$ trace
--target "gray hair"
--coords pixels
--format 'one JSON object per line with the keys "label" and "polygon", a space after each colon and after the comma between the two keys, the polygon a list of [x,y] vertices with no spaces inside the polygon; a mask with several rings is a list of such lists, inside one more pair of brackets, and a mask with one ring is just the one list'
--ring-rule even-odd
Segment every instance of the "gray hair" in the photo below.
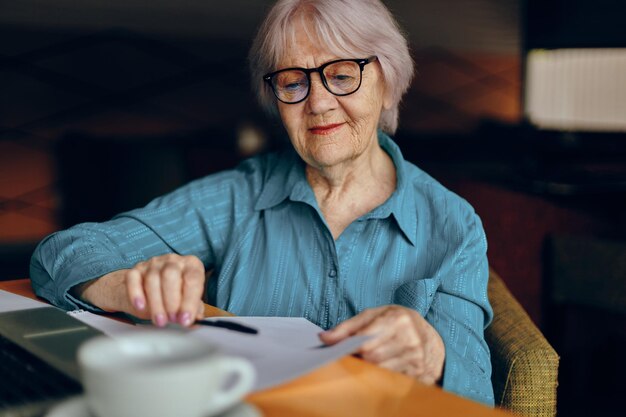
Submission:
{"label": "gray hair", "polygon": [[249,60],[253,86],[262,107],[271,113],[276,113],[276,100],[271,90],[261,78],[265,74],[274,71],[287,50],[288,45],[293,44],[298,23],[302,24],[310,38],[323,44],[333,53],[340,57],[363,58],[376,55],[382,69],[386,92],[392,100],[391,109],[383,109],[378,127],[389,134],[395,133],[398,125],[399,104],[413,77],[414,67],[406,40],[399,26],[389,11],[380,0],[278,0],[271,9],[260,27],[249,53]]}

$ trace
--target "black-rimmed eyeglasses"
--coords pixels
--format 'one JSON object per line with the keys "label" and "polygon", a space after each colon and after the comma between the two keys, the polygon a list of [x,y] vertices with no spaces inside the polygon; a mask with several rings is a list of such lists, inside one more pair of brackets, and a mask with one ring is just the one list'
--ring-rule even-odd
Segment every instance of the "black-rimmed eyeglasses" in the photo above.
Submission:
{"label": "black-rimmed eyeglasses", "polygon": [[377,60],[376,55],[363,59],[341,59],[328,62],[317,68],[286,68],[264,75],[263,79],[270,85],[277,99],[286,104],[295,104],[304,100],[309,96],[311,82],[310,73],[318,72],[325,88],[331,93],[337,96],[344,96],[352,94],[360,88],[364,66]]}

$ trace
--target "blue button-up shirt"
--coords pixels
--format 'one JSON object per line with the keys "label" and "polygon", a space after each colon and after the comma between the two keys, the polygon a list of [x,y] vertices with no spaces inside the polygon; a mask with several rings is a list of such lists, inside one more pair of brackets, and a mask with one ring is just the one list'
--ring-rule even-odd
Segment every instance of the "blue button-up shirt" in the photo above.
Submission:
{"label": "blue button-up shirt", "polygon": [[370,307],[397,304],[415,309],[440,333],[446,348],[443,388],[488,404],[493,404],[490,357],[483,333],[493,314],[487,298],[488,269],[485,237],[480,220],[466,201],[449,191],[414,165],[405,161],[397,145],[385,134],[379,132],[379,143],[396,164],[397,188],[386,202],[352,222],[336,240],[332,236],[305,176],[305,164],[293,150],[259,156],[248,160],[235,169],[205,177],[153,201],[145,207],[119,215],[105,223],[85,223],[47,237],[36,250],[31,263],[31,278],[37,294],[66,309],[91,308],[68,294],[72,286],[158,255],[173,253],[198,256],[213,274],[207,283],[208,303],[239,315],[304,317],[324,328],[328,329]]}

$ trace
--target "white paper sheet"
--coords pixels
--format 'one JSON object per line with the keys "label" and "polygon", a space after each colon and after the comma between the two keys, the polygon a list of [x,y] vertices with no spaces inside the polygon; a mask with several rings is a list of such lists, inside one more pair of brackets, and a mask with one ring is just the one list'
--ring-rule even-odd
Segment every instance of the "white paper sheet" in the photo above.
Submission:
{"label": "white paper sheet", "polygon": [[[271,387],[286,382],[353,352],[369,337],[365,336],[357,336],[349,338],[334,346],[323,346],[318,336],[322,329],[303,318],[279,317],[221,317],[216,319],[237,322],[258,330],[258,334],[249,334],[221,328],[196,325],[188,330],[189,334],[219,347],[224,354],[249,359],[258,374],[253,391]],[[136,332],[155,328],[151,326],[142,325],[136,326],[117,321],[107,317],[86,311],[80,310],[68,313],[99,330],[112,337],[120,336],[130,331]],[[49,304],[0,290],[0,312],[49,306]]]}
{"label": "white paper sheet", "polygon": [[303,318],[279,317],[225,317],[219,319],[237,322],[258,330],[258,334],[247,334],[221,328],[198,326],[189,331],[193,336],[198,337],[220,347],[224,354],[246,358],[251,361],[257,372],[257,379],[254,390],[265,389],[293,379],[341,357],[356,351],[359,346],[370,336],[356,336],[349,338],[338,344],[331,346],[323,346],[318,336],[322,329]]}

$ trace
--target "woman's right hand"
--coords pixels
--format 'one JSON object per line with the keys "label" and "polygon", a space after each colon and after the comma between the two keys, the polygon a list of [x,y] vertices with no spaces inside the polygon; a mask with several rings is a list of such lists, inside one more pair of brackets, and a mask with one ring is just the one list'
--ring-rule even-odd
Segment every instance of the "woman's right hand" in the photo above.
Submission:
{"label": "woman's right hand", "polygon": [[130,269],[115,271],[77,287],[74,292],[82,299],[107,311],[122,311],[143,319],[151,319],[156,326],[163,327],[170,321],[189,327],[197,318],[203,318],[204,306],[202,299],[205,283],[205,269],[201,261],[196,256],[183,256],[175,254],[165,254],[139,263]]}

